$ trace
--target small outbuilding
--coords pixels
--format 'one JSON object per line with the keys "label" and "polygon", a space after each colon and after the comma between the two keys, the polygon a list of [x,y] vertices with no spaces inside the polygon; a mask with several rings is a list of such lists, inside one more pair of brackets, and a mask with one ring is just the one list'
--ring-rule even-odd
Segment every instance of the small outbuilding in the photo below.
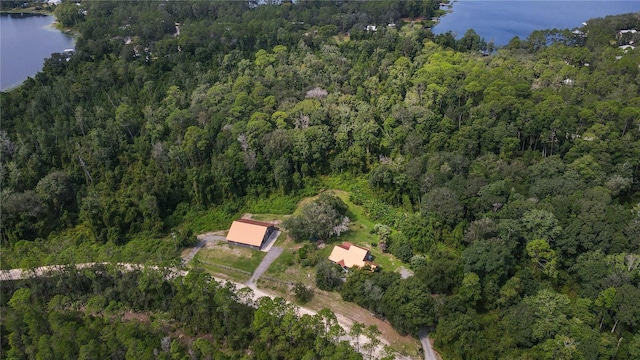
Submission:
{"label": "small outbuilding", "polygon": [[227,241],[231,244],[247,247],[259,250],[263,248],[270,237],[276,230],[275,226],[273,224],[269,223],[246,219],[241,219],[233,222],[226,237]]}
{"label": "small outbuilding", "polygon": [[364,267],[368,264],[373,270],[378,266],[370,261],[371,257],[367,249],[354,245],[349,242],[344,242],[341,244],[335,246],[329,258],[329,260],[347,269],[353,267],[353,266]]}

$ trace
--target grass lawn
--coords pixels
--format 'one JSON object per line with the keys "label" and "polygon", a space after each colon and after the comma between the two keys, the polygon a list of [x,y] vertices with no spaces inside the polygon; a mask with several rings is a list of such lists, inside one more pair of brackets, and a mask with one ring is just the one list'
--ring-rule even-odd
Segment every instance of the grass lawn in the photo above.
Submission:
{"label": "grass lawn", "polygon": [[265,256],[265,252],[250,249],[237,246],[230,245],[225,242],[215,242],[200,250],[196,256],[195,259],[210,263],[226,266],[252,273],[257,267]]}
{"label": "grass lawn", "polygon": [[246,206],[246,212],[253,213],[260,213],[267,214],[265,213],[284,214],[289,214],[294,211],[300,198],[300,196],[291,195],[293,196],[278,194],[273,194],[267,198],[250,199]]}
{"label": "grass lawn", "polygon": [[371,255],[374,257],[373,262],[377,263],[382,268],[387,271],[395,271],[402,265],[401,261],[391,254],[384,253],[377,247],[378,241],[377,235],[371,233],[375,225],[375,223],[368,219],[364,214],[365,211],[363,207],[353,204],[349,199],[349,193],[342,191],[333,191],[334,194],[342,199],[348,207],[348,211],[347,215],[351,220],[350,231],[341,236],[333,241],[327,246],[329,249],[326,255],[328,257],[334,245],[343,241],[347,241],[368,249]]}
{"label": "grass lawn", "polygon": [[281,221],[285,219],[291,215],[270,214],[252,214],[250,219],[261,221]]}
{"label": "grass lawn", "polygon": [[196,234],[213,231],[224,230],[228,229],[233,220],[240,218],[241,213],[235,214],[228,213],[219,208],[214,208],[212,209],[195,211],[189,211],[185,209],[180,210],[176,210],[175,214],[171,215],[167,220],[172,227],[181,224],[180,227],[184,229],[190,229]]}
{"label": "grass lawn", "polygon": [[[347,205],[349,209],[347,215],[351,220],[350,231],[326,244],[324,248],[316,250],[318,255],[322,259],[327,259],[335,245],[347,241],[368,249],[374,257],[373,261],[386,271],[396,271],[403,263],[393,255],[386,253],[382,253],[378,247],[373,245],[378,243],[378,237],[370,232],[376,225],[364,215],[364,209],[360,206],[354,204],[350,201],[348,192],[339,190],[328,190],[327,192],[340,197]],[[301,282],[310,285],[315,285],[315,267],[303,267],[296,260],[296,250],[305,245],[310,243],[309,241],[295,242],[287,238],[277,244],[286,249],[274,262],[267,271],[266,275],[286,281]],[[296,212],[304,205],[318,196],[301,199]],[[274,220],[273,216],[266,214],[264,218],[255,213],[252,218],[264,220]]]}
{"label": "grass lawn", "polygon": [[231,270],[227,268],[223,268],[215,265],[200,263],[194,266],[202,268],[211,275],[215,277],[240,283],[244,283],[248,281],[251,276],[245,273]]}
{"label": "grass lawn", "polygon": [[296,258],[297,257],[296,250],[301,247],[304,243],[296,243],[287,237],[284,241],[282,241],[277,245],[284,248],[283,252],[271,265],[265,274],[265,275],[286,281],[295,282],[301,282],[307,285],[311,285],[315,286],[315,267],[304,267],[297,263]]}

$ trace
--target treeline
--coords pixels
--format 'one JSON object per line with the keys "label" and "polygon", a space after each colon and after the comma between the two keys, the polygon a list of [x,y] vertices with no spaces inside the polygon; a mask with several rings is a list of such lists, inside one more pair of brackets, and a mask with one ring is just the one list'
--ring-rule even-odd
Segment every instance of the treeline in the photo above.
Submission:
{"label": "treeline", "polygon": [[[241,2],[90,2],[79,5],[82,17],[73,23],[82,35],[70,60],[58,54],[46,61],[44,71],[18,89],[1,94],[2,267],[43,256],[43,250],[92,244],[96,249],[122,248],[134,241],[162,236],[184,222],[190,213],[207,208],[233,215],[254,199],[300,194],[321,189],[326,175],[343,180],[354,201],[367,209],[369,217],[391,229],[385,239],[389,251],[413,268],[414,277],[403,280],[385,273],[354,275],[348,298],[388,318],[401,330],[410,333],[435,323],[436,346],[451,358],[637,358],[639,306],[630,300],[638,291],[640,142],[640,96],[638,86],[640,52],[620,50],[619,30],[639,28],[637,13],[591,21],[581,34],[558,30],[535,32],[529,39],[517,39],[488,57],[476,51],[476,38],[471,31],[463,44],[440,41],[423,28],[389,27],[376,9],[403,8],[393,20],[410,15],[409,2],[353,2],[335,3],[302,1],[253,7]],[[433,2],[418,2],[425,15]],[[369,23],[379,24],[377,31],[365,31]],[[147,246],[157,252],[164,240]]]}
{"label": "treeline", "polygon": [[9,12],[19,10],[32,9],[37,11],[42,10],[51,11],[54,6],[43,1],[33,0],[29,1],[13,0],[5,0],[0,5],[0,10]]}
{"label": "treeline", "polygon": [[338,340],[344,333],[333,313],[326,309],[313,316],[299,316],[294,306],[281,299],[262,298],[258,304],[253,304],[251,291],[236,290],[231,284],[219,284],[205,273],[192,271],[185,277],[173,277],[173,273],[147,269],[124,272],[110,265],[97,265],[81,270],[70,267],[49,277],[15,281],[3,281],[0,288],[2,317],[0,324],[1,358],[82,359],[108,358],[117,359],[181,359],[186,357],[205,359],[300,359],[304,358],[341,359],[363,359],[347,342]]}

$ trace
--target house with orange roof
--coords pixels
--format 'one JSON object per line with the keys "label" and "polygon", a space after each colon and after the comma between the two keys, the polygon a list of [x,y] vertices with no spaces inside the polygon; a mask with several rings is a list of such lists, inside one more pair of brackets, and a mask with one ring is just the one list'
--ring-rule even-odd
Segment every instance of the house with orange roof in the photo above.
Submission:
{"label": "house with orange roof", "polygon": [[361,267],[369,266],[374,270],[378,265],[370,261],[371,257],[367,249],[354,245],[349,242],[343,242],[343,243],[335,246],[328,259],[346,269],[356,266]]}

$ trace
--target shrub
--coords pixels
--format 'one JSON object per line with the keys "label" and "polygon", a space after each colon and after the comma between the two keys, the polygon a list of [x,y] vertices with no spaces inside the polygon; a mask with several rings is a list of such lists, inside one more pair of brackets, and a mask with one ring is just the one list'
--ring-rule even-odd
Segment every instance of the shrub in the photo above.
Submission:
{"label": "shrub", "polygon": [[337,290],[342,284],[342,270],[339,265],[333,263],[327,260],[325,260],[320,262],[317,266],[316,279],[316,286],[321,289],[326,291],[330,291]]}
{"label": "shrub", "polygon": [[299,304],[304,304],[310,301],[313,297],[314,293],[312,288],[306,286],[302,283],[299,282],[294,285],[293,290],[294,295]]}

